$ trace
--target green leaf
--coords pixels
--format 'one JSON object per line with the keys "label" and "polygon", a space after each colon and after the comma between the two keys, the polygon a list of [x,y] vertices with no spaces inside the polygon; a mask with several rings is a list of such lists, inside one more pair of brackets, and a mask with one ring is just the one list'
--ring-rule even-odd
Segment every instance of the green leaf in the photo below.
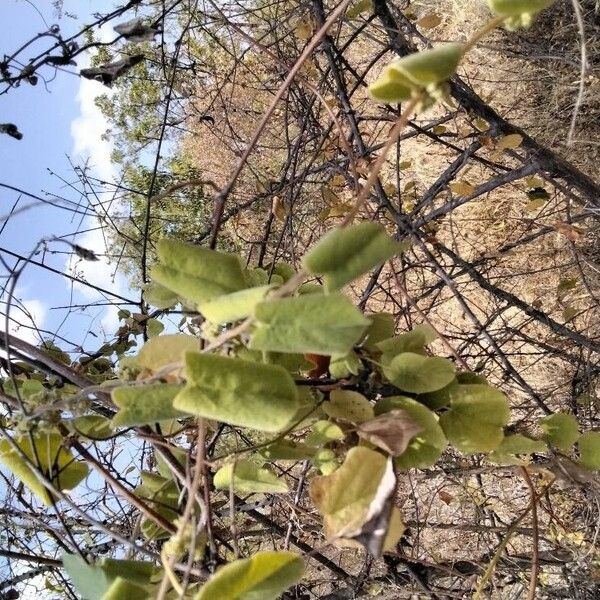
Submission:
{"label": "green leaf", "polygon": [[[142,483],[134,489],[134,493],[148,503],[153,510],[169,522],[174,522],[179,516],[178,508],[180,492],[175,480],[168,478],[164,478],[157,474],[150,472],[142,472]],[[149,540],[166,539],[172,535],[169,532],[158,525],[152,520],[148,518],[143,518],[141,524],[141,530],[143,535]]]}
{"label": "green leaf", "polygon": [[464,453],[490,452],[499,447],[504,436],[503,429],[510,419],[510,409],[507,399],[499,390],[483,385],[474,384],[472,385],[459,385],[457,390],[453,394],[450,410],[440,416],[440,424],[451,444]]}
{"label": "green leaf", "polygon": [[288,588],[300,580],[304,572],[304,563],[301,557],[294,553],[285,551],[262,551],[254,554],[251,558],[237,560],[219,568],[216,572],[202,588],[195,600],[275,600]]}
{"label": "green leaf", "polygon": [[310,446],[321,446],[334,441],[344,439],[345,435],[341,428],[336,424],[329,421],[321,420],[312,425],[310,433],[305,440],[305,443]]}
{"label": "green leaf", "polygon": [[411,417],[412,421],[423,429],[410,441],[405,452],[396,458],[394,462],[398,468],[405,470],[413,468],[426,468],[435,464],[447,446],[447,440],[435,414],[426,407],[411,398],[400,396],[395,396],[380,399],[375,406],[375,414],[380,415],[395,409],[402,409]]}
{"label": "green leaf", "polygon": [[173,407],[173,401],[176,395],[184,388],[180,384],[155,384],[121,387],[113,390],[112,395],[113,402],[120,409],[112,420],[112,427],[130,427],[156,423],[162,421],[187,417],[189,413],[183,412]]}
{"label": "green leaf", "polygon": [[266,460],[274,461],[279,460],[290,461],[306,460],[312,458],[317,449],[305,443],[298,442],[294,442],[287,440],[280,440],[260,450],[259,454]]}
{"label": "green leaf", "polygon": [[383,370],[384,374],[395,386],[404,391],[421,394],[436,391],[448,385],[455,377],[455,369],[453,364],[447,359],[436,357],[429,357],[409,352],[405,352],[394,357],[391,361]]}
{"label": "green leaf", "polygon": [[215,323],[227,323],[239,320],[250,316],[253,312],[256,305],[263,300],[268,291],[273,287],[269,285],[246,289],[223,296],[217,298],[207,302],[199,303],[199,310],[208,321]]}
{"label": "green leaf", "polygon": [[305,269],[311,274],[323,276],[328,290],[336,290],[389,259],[400,251],[400,244],[387,234],[382,225],[370,222],[364,222],[345,228],[336,228],[323,237],[304,257],[303,262]]}
{"label": "green leaf", "polygon": [[504,16],[517,16],[523,14],[535,14],[549,7],[554,4],[555,0],[488,0],[489,6],[497,15]]}
{"label": "green leaf", "polygon": [[339,293],[333,293],[325,296],[309,294],[297,297],[262,302],[256,306],[255,314],[258,324],[252,335],[250,347],[255,349],[293,353],[310,353],[326,355],[346,355],[360,339],[369,324],[368,320],[358,311],[346,297]]}
{"label": "green leaf", "polygon": [[274,472],[267,468],[259,466],[248,460],[241,460],[234,463],[229,463],[219,469],[214,475],[213,482],[215,488],[223,490],[229,490],[233,479],[233,489],[237,492],[242,494],[257,493],[285,493],[289,492],[287,484],[283,478],[279,478]]}
{"label": "green leaf", "polygon": [[[13,439],[16,444],[30,461],[50,480],[55,488],[62,491],[67,491],[72,489],[82,481],[88,474],[88,468],[84,463],[75,461],[71,453],[62,446],[63,440],[59,433],[38,431],[30,435],[24,435]],[[1,439],[0,444],[0,463],[4,465],[38,497],[48,507],[54,503],[51,493],[41,482],[26,460],[18,453],[6,439]]]}
{"label": "green leaf", "polygon": [[418,354],[425,354],[425,346],[437,339],[437,334],[429,325],[423,324],[415,326],[411,331],[381,341],[376,344],[376,348],[382,353],[382,363],[390,362],[393,357],[405,352],[410,352]]}
{"label": "green leaf", "polygon": [[544,433],[543,438],[550,444],[561,450],[566,451],[570,450],[579,437],[578,422],[574,415],[565,413],[557,413],[543,418],[538,422]]}
{"label": "green leaf", "polygon": [[147,335],[151,338],[161,334],[165,327],[161,322],[156,319],[148,319],[146,322]]}
{"label": "green leaf", "polygon": [[373,407],[365,396],[357,392],[337,389],[330,392],[330,400],[323,403],[321,408],[329,417],[353,423],[360,423],[371,420],[375,417]]}
{"label": "green leaf", "polygon": [[322,448],[314,455],[312,461],[315,467],[320,471],[322,475],[329,475],[337,469],[339,465],[335,454],[331,449]]}
{"label": "green leaf", "polygon": [[102,600],[143,600],[149,597],[149,591],[121,577],[117,577],[112,583],[106,592],[102,597]]}
{"label": "green leaf", "polygon": [[352,351],[344,356],[332,356],[328,370],[332,378],[341,379],[354,375],[358,375],[361,369],[362,365],[360,358],[356,352]]}
{"label": "green leaf", "polygon": [[448,43],[435,48],[414,53],[396,60],[386,67],[392,72],[419,86],[427,86],[440,83],[450,78],[455,72],[463,56],[464,46],[458,43]]}
{"label": "green leaf", "polygon": [[113,436],[114,433],[110,425],[110,420],[100,415],[88,415],[77,417],[65,423],[70,429],[72,429],[79,434],[92,440],[98,440],[107,439]]}
{"label": "green leaf", "polygon": [[175,398],[174,407],[193,414],[235,425],[271,432],[279,431],[285,427],[295,415],[299,405],[296,387],[289,373],[281,366],[267,365],[216,355],[189,352],[185,355],[186,365],[187,385]]}
{"label": "green leaf", "polygon": [[506,465],[523,465],[528,464],[528,460],[524,458],[519,458],[519,456],[532,454],[538,452],[544,452],[547,448],[546,443],[540,440],[535,440],[520,434],[515,434],[504,437],[499,447],[488,455],[489,462]]}
{"label": "green leaf", "polygon": [[[118,600],[126,600],[130,598],[134,600],[146,598],[148,593],[141,586],[149,584],[156,567],[150,562],[127,560],[105,559],[94,565],[89,565],[77,555],[64,554],[62,558],[63,566],[83,600],[104,600],[108,598]],[[107,595],[113,584],[119,580],[128,584],[115,587],[125,592],[135,586],[138,596],[116,595]]]}
{"label": "green leaf", "polygon": [[203,303],[218,297],[238,291],[246,287],[246,282],[239,258],[235,255],[218,252],[194,245],[173,240],[161,239],[157,246],[159,262],[152,270],[152,279],[186,299],[195,303]]}
{"label": "green leaf", "polygon": [[169,309],[178,303],[179,299],[177,295],[167,288],[155,282],[151,282],[143,286],[143,296],[145,301],[149,304],[159,309]]}
{"label": "green leaf", "polygon": [[366,337],[363,343],[364,347],[372,351],[378,350],[377,345],[378,344],[383,341],[393,337],[395,329],[395,319],[393,314],[387,313],[376,313],[367,316],[371,323],[366,332]]}
{"label": "green leaf", "polygon": [[449,405],[452,398],[452,394],[456,389],[458,385],[458,378],[455,378],[446,386],[436,391],[418,395],[417,400],[432,410],[437,410],[445,407]]}
{"label": "green leaf", "polygon": [[178,334],[170,334],[151,339],[146,342],[135,359],[136,364],[143,369],[147,369],[151,371],[157,371],[168,365],[179,363],[183,361],[183,356],[186,351],[191,351],[198,350],[200,346],[198,338],[190,335]]}
{"label": "green leaf", "polygon": [[397,73],[390,70],[387,66],[381,74],[368,88],[369,95],[375,100],[388,104],[396,104],[410,99],[412,95],[412,84],[403,77],[399,77]]}
{"label": "green leaf", "polygon": [[592,470],[600,470],[600,432],[596,431],[587,431],[580,436],[578,442],[580,457],[580,464],[586,468]]}

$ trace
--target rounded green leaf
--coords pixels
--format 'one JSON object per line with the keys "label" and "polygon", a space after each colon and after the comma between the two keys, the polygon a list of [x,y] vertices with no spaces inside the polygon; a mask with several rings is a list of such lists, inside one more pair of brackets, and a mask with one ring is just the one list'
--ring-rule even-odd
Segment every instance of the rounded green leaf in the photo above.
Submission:
{"label": "rounded green leaf", "polygon": [[399,59],[390,64],[387,68],[393,73],[397,73],[398,77],[403,77],[420,86],[427,86],[440,83],[450,78],[456,71],[464,52],[464,45],[457,43],[449,43],[435,48],[414,53]]}
{"label": "rounded green leaf", "polygon": [[418,354],[425,354],[425,346],[434,341],[437,337],[437,333],[427,324],[422,324],[414,327],[411,331],[377,342],[376,347],[382,354],[382,362],[386,363],[391,361],[395,356],[404,352],[412,352]]}
{"label": "rounded green leaf", "polygon": [[580,464],[586,468],[592,470],[600,470],[600,431],[589,431],[582,434],[578,440],[578,444],[580,456]]}
{"label": "rounded green leaf", "polygon": [[330,392],[330,400],[322,403],[322,409],[329,417],[353,423],[360,423],[371,420],[375,417],[373,407],[367,398],[358,392],[337,389]]}
{"label": "rounded green leaf", "polygon": [[[88,474],[88,468],[84,463],[75,461],[71,453],[63,447],[63,441],[62,436],[54,432],[39,431],[28,435],[22,435],[13,440],[25,455],[52,484],[57,489],[63,491],[71,490],[83,480]],[[6,439],[0,439],[0,463],[3,464],[45,504],[49,506],[53,504],[53,498],[51,493],[39,479],[27,460],[20,455]]]}
{"label": "rounded green leaf", "polygon": [[363,342],[363,346],[369,350],[373,351],[377,351],[378,349],[376,345],[383,341],[393,337],[395,329],[395,319],[393,314],[384,312],[367,315],[367,317],[371,323],[365,334],[365,339]]}
{"label": "rounded green leaf", "polygon": [[543,438],[550,444],[564,451],[569,451],[579,437],[578,423],[574,415],[565,413],[557,413],[543,418],[539,422],[544,433]]}
{"label": "rounded green leaf", "polygon": [[159,262],[152,270],[152,279],[185,299],[197,303],[206,302],[214,298],[241,290],[247,286],[239,256],[215,251],[190,244],[168,239],[163,239],[158,242],[157,248]]}
{"label": "rounded green leaf", "polygon": [[257,326],[252,335],[249,348],[270,351],[292,353],[310,353],[326,355],[346,355],[360,339],[370,323],[348,298],[339,293],[332,293],[324,296],[312,294],[262,302],[257,305],[255,312]]}
{"label": "rounded green leaf", "polygon": [[419,394],[433,392],[447,386],[455,377],[455,367],[448,359],[424,356],[410,352],[405,352],[393,358],[389,364],[384,367],[383,371],[385,376],[397,387],[401,390]]}
{"label": "rounded green leaf", "polygon": [[219,297],[210,301],[199,303],[199,309],[206,319],[213,323],[228,323],[245,318],[252,314],[256,305],[263,300],[267,293],[271,289],[272,285],[265,285],[263,286],[250,288]]}
{"label": "rounded green leaf", "polygon": [[345,435],[341,428],[336,424],[329,421],[321,420],[312,425],[310,433],[305,440],[305,443],[310,446],[321,446],[333,441],[344,439]]}
{"label": "rounded green leaf", "polygon": [[396,73],[392,72],[389,68],[385,68],[380,75],[368,88],[368,93],[374,100],[388,104],[395,104],[403,102],[410,99],[412,95],[412,85],[403,78],[399,78]]}
{"label": "rounded green leaf", "polygon": [[87,415],[78,417],[66,422],[66,425],[77,433],[92,440],[100,440],[109,438],[113,436],[114,432],[111,428],[109,419],[100,415]]}
{"label": "rounded green leaf", "polygon": [[400,396],[382,398],[376,404],[375,411],[378,415],[396,409],[401,409],[407,412],[415,424],[419,425],[422,429],[410,442],[405,452],[396,458],[394,462],[398,468],[406,470],[413,468],[426,468],[435,464],[447,446],[447,440],[435,414],[425,406],[411,398]]}
{"label": "rounded green leaf", "polygon": [[235,463],[231,463],[224,466],[217,471],[214,476],[213,481],[215,488],[223,490],[229,490],[232,485],[235,492],[244,494],[255,493],[288,493],[288,488],[287,484],[283,478],[279,478],[274,472],[267,468],[261,468],[256,463],[246,460],[240,460]]}
{"label": "rounded green leaf", "polygon": [[275,600],[288,588],[300,580],[304,572],[304,563],[301,557],[294,553],[286,551],[264,551],[255,553],[251,558],[237,560],[219,568],[217,571],[201,589],[195,600]]}
{"label": "rounded green leaf", "polygon": [[169,334],[150,339],[144,345],[135,359],[136,364],[143,369],[147,369],[151,371],[157,371],[166,366],[182,362],[184,353],[188,351],[198,350],[200,346],[198,338],[190,335],[180,334]]}
{"label": "rounded green leaf", "polygon": [[336,290],[389,259],[400,251],[400,244],[387,234],[382,225],[370,222],[363,222],[346,228],[336,228],[327,234],[305,255],[303,262],[305,269],[311,274],[324,276],[327,289]]}
{"label": "rounded green leaf", "polygon": [[440,424],[451,444],[464,453],[490,452],[496,449],[501,443],[504,436],[503,429],[509,421],[510,415],[509,403],[503,393],[496,389],[485,385],[473,384],[471,385],[459,385],[457,390],[453,391],[453,397],[449,411],[441,415]]}
{"label": "rounded green leaf", "polygon": [[307,444],[299,442],[294,442],[286,440],[282,440],[269,445],[259,451],[260,455],[267,460],[273,461],[277,460],[290,461],[294,461],[310,459],[315,454],[316,449]]}
{"label": "rounded green leaf", "polygon": [[185,354],[187,385],[175,398],[173,405],[176,409],[197,415],[227,423],[269,432],[276,432],[286,427],[297,412],[299,406],[298,395],[294,381],[288,372],[283,367],[256,363],[235,358],[191,352]]}
{"label": "rounded green leaf", "polygon": [[152,424],[170,419],[175,419],[189,416],[189,414],[173,407],[173,401],[176,395],[184,388],[180,384],[152,384],[148,385],[121,387],[113,390],[112,395],[113,402],[120,409],[111,422],[112,427],[128,427]]}
{"label": "rounded green leaf", "polygon": [[494,463],[506,465],[526,465],[529,461],[525,458],[519,458],[538,452],[544,452],[547,447],[545,442],[527,437],[521,434],[514,434],[509,436],[504,437],[499,447],[488,456],[488,460]]}

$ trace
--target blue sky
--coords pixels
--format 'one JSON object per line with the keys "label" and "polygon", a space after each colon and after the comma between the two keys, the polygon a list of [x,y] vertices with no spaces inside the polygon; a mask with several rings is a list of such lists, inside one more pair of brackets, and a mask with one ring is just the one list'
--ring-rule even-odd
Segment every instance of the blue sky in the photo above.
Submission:
{"label": "blue sky", "polygon": [[[80,59],[78,67],[68,67],[68,72],[59,72],[46,84],[40,80],[37,86],[23,85],[0,97],[0,122],[16,123],[24,136],[21,142],[0,134],[0,182],[43,196],[48,192],[64,196],[76,202],[80,199],[75,191],[50,174],[49,170],[74,183],[75,179],[67,156],[80,165],[89,155],[96,177],[111,179],[110,145],[99,138],[107,126],[93,103],[95,96],[107,90],[101,84],[81,79],[75,73],[84,65]],[[94,350],[102,344],[104,335],[115,331],[115,311],[109,311],[104,307],[94,307],[84,311],[52,310],[57,307],[103,300],[97,293],[91,293],[80,286],[73,287],[67,279],[29,264],[19,281],[16,296],[22,300],[39,328],[54,331],[89,350]],[[64,12],[78,15],[77,21],[65,15],[59,20],[50,0],[0,0],[0,53],[9,54],[34,35],[47,29],[47,25],[58,23],[65,36],[74,33],[91,20],[91,12],[109,12],[114,6],[113,0],[64,0]],[[81,232],[96,226],[95,222],[53,207],[37,206],[10,219],[0,234],[0,247],[27,256],[41,238]],[[137,291],[129,291],[122,280],[112,281],[113,268],[105,263],[81,263],[76,266],[89,281],[134,299],[139,296]],[[97,231],[68,238],[99,253],[104,251],[102,236]],[[33,258],[63,272],[68,269],[66,254],[41,254]],[[18,198],[17,193],[0,188],[0,213],[4,218]],[[42,40],[26,50],[22,56],[25,60],[37,54],[49,42]],[[35,333],[22,327],[16,334],[31,341]],[[64,252],[70,250],[66,244],[50,243],[50,250]],[[28,319],[17,307],[10,312],[22,320]],[[11,265],[15,258],[1,254]],[[30,201],[22,197],[18,207]],[[98,337],[94,337],[87,332],[91,329]]]}

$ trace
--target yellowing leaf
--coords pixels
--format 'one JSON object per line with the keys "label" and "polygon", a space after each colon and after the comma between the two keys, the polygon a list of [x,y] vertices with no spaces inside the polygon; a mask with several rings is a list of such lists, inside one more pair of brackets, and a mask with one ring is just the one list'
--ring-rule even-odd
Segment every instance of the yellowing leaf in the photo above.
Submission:
{"label": "yellowing leaf", "polygon": [[228,294],[204,303],[199,303],[199,309],[206,319],[214,323],[228,323],[245,318],[252,314],[255,306],[262,301],[272,286],[266,284],[265,286],[255,287]]}
{"label": "yellowing leaf", "polygon": [[557,413],[541,419],[539,423],[544,433],[544,438],[547,442],[563,451],[569,451],[579,436],[578,423],[574,415],[565,413]]}
{"label": "yellowing leaf", "polygon": [[369,401],[362,394],[352,391],[336,389],[330,393],[330,400],[322,404],[322,408],[325,413],[332,418],[346,421],[354,423],[360,423],[370,420],[374,418],[373,408]]}
{"label": "yellowing leaf", "polygon": [[321,239],[304,257],[303,264],[309,273],[324,276],[327,288],[331,290],[339,289],[356,278],[389,259],[400,251],[399,244],[392,237],[387,234],[382,226],[376,223],[364,222],[353,226],[341,229],[334,229]]}
{"label": "yellowing leaf", "polygon": [[232,484],[234,491],[242,494],[259,493],[288,493],[288,487],[283,477],[279,478],[274,472],[269,469],[260,467],[251,461],[245,460],[240,460],[235,463],[231,463],[224,466],[217,471],[213,478],[213,483],[216,489],[229,490]]}
{"label": "yellowing leaf", "polygon": [[[74,460],[70,452],[64,448],[62,438],[58,433],[38,431],[30,435],[23,435],[13,439],[15,443],[39,471],[60,491],[66,491],[70,490],[80,483],[87,475],[88,469],[85,464]],[[54,502],[51,493],[39,479],[30,465],[12,446],[6,439],[0,439],[0,461],[44,503],[49,506]]]}
{"label": "yellowing leaf", "polygon": [[125,427],[138,426],[157,423],[157,422],[189,416],[189,414],[173,408],[173,401],[176,395],[182,390],[183,386],[176,384],[152,384],[150,385],[121,387],[113,390],[112,395],[113,402],[120,409],[112,420],[112,427]]}
{"label": "yellowing leaf", "polygon": [[155,282],[151,282],[143,286],[143,295],[144,299],[147,303],[160,309],[165,309],[173,307],[179,300],[177,295],[167,288]]}
{"label": "yellowing leaf", "polygon": [[279,196],[273,196],[272,200],[272,204],[271,211],[277,220],[281,222],[285,222],[288,214],[288,212],[283,202]]}
{"label": "yellowing leaf", "polygon": [[157,246],[159,263],[152,268],[152,279],[186,299],[195,303],[206,302],[214,298],[241,290],[247,286],[242,270],[242,266],[238,256],[211,250],[194,245],[167,239],[161,239]]}
{"label": "yellowing leaf", "polygon": [[476,188],[467,181],[455,181],[457,182],[450,183],[449,187],[453,193],[459,196],[469,196],[474,193]]}
{"label": "yellowing leaf", "polygon": [[394,357],[383,369],[384,374],[395,386],[404,391],[414,393],[423,393],[432,392],[441,389],[450,383],[455,377],[454,365],[447,359],[436,357],[429,357],[410,352],[405,352]]}
{"label": "yellowing leaf", "polygon": [[219,568],[216,572],[201,589],[195,600],[276,600],[288,588],[300,580],[304,572],[304,563],[301,557],[294,553],[286,551],[262,551],[254,553],[252,557],[233,561]]}
{"label": "yellowing leaf", "polygon": [[524,137],[519,134],[509,134],[498,139],[496,145],[496,149],[499,151],[510,149],[517,149],[522,143]]}
{"label": "yellowing leaf", "polygon": [[341,428],[337,424],[324,420],[316,422],[311,428],[311,432],[305,440],[305,444],[312,446],[320,446],[336,440],[340,440],[344,439],[345,435]]}
{"label": "yellowing leaf", "polygon": [[459,450],[468,454],[480,452],[490,452],[499,447],[504,436],[503,429],[508,423],[510,416],[510,411],[507,399],[499,390],[485,385],[472,384],[470,385],[459,385],[453,396],[452,402],[449,411],[441,415],[440,424],[449,441]]}
{"label": "yellowing leaf", "polygon": [[183,361],[183,356],[186,351],[198,350],[200,346],[198,338],[190,335],[178,334],[169,334],[151,339],[146,342],[135,359],[136,364],[141,368],[155,372],[168,365],[179,363]]}
{"label": "yellowing leaf", "polygon": [[333,293],[328,295],[310,294],[297,297],[266,301],[258,304],[255,310],[257,326],[252,335],[250,348],[269,351],[306,354],[310,353],[324,355],[347,354],[360,339],[370,323],[346,297],[338,293]]}
{"label": "yellowing leaf", "polygon": [[[361,446],[350,449],[342,465],[330,475],[315,478],[311,485],[310,494],[315,504],[323,516],[326,536],[341,539],[342,544],[355,537],[368,547],[371,537],[361,540],[361,534],[365,532],[365,526],[375,519],[383,517],[384,532],[388,529],[391,507],[389,503],[395,489],[395,477],[390,470],[390,463],[382,454]],[[398,539],[385,541],[395,544]],[[369,534],[374,530],[371,526]]]}
{"label": "yellowing leaf", "polygon": [[186,367],[187,385],[175,398],[173,404],[175,408],[189,413],[231,424],[272,432],[278,431],[284,428],[296,413],[298,406],[298,396],[294,382],[289,373],[280,366],[261,364],[243,360],[215,355],[190,352],[186,354]]}

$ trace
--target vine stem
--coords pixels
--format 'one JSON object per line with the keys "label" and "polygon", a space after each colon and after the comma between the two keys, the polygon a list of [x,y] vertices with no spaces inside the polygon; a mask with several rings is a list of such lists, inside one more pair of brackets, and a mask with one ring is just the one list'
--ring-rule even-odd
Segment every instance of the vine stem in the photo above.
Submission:
{"label": "vine stem", "polygon": [[474,33],[465,44],[464,49],[464,54],[472,50],[475,45],[490,33],[494,30],[500,26],[506,21],[507,17],[503,16],[497,16],[492,19],[483,27]]}
{"label": "vine stem", "polygon": [[532,567],[530,577],[530,583],[528,593],[527,600],[534,600],[536,596],[536,591],[539,575],[539,532],[537,506],[538,498],[533,482],[528,472],[526,467],[522,467],[521,470],[522,475],[529,489],[531,497],[531,501],[530,505],[532,520],[532,541],[533,545],[532,554]]}

